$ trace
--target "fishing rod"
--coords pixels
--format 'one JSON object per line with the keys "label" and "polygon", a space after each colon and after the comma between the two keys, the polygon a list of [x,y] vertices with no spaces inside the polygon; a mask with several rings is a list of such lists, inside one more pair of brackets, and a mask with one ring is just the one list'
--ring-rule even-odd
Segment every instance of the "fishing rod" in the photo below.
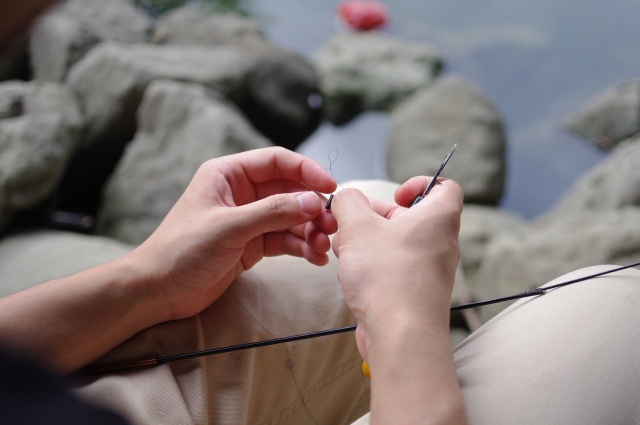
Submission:
{"label": "fishing rod", "polygon": [[[193,352],[136,361],[131,361],[102,366],[90,367],[77,372],[76,375],[92,375],[122,371],[134,369],[149,368],[176,361],[256,348],[314,338],[355,331],[357,325],[348,326],[266,340]],[[580,282],[640,265],[639,261],[633,264],[554,285],[543,288],[537,288],[508,296],[470,303],[451,307],[450,311],[454,312],[492,304],[536,296],[544,295],[547,291]],[[427,196],[438,182],[438,177],[455,151],[458,144],[454,144],[453,148],[449,151],[438,169],[422,194],[417,195],[409,207],[411,208]],[[324,209],[330,210],[332,200],[334,195],[332,193]]]}
{"label": "fishing rod", "polygon": [[[85,368],[76,373],[75,376],[95,375],[147,368],[151,368],[171,362],[214,355],[297,341],[355,331],[358,325],[347,326],[277,338],[217,348],[135,361],[129,361],[108,365]],[[640,262],[635,263],[564,282],[544,287],[540,287],[512,295],[450,307],[450,311],[455,312],[482,306],[530,297],[545,295],[548,291],[599,277],[634,267],[640,266]]]}

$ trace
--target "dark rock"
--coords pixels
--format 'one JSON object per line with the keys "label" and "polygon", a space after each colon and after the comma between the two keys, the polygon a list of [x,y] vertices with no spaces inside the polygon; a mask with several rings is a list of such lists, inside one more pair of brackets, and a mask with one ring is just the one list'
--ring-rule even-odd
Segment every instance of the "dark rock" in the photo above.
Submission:
{"label": "dark rock", "polygon": [[258,62],[247,83],[247,97],[240,105],[254,127],[276,144],[293,150],[316,130],[322,118],[322,98],[319,91],[315,70],[305,59],[298,55],[276,47],[267,41],[259,24],[251,19],[230,14],[220,15],[202,13],[193,7],[183,7],[167,13],[160,18],[154,30],[153,41],[161,44],[193,46],[218,46],[225,45],[237,47],[257,58]]}
{"label": "dark rock", "polygon": [[247,99],[240,105],[254,127],[267,137],[275,144],[293,151],[317,129],[322,118],[322,98],[319,92],[315,72],[309,64],[297,55],[289,54],[281,54],[270,58],[262,58],[248,79],[247,92]]}
{"label": "dark rock", "polygon": [[437,80],[433,86],[422,89],[395,109],[392,115],[392,127],[389,139],[387,158],[387,171],[392,181],[403,182],[416,175],[433,175],[439,166],[446,152],[457,142],[458,148],[442,175],[455,180],[464,189],[466,203],[497,204],[503,192],[505,176],[505,149],[506,141],[502,120],[493,105],[480,90],[460,77],[448,76]]}

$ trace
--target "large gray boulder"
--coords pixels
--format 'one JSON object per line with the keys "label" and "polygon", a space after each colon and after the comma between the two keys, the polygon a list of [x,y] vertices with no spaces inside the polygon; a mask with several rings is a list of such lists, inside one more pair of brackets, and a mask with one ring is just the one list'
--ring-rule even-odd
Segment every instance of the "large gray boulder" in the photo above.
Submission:
{"label": "large gray boulder", "polygon": [[133,246],[102,237],[81,235],[75,233],[47,230],[21,229],[0,240],[0,297],[7,296],[49,280],[66,276],[97,265],[123,255],[132,250]]}
{"label": "large gray boulder", "polygon": [[117,168],[105,187],[102,206],[98,219],[98,232],[126,242],[137,244],[145,240],[156,228],[187,187],[195,172],[202,163],[209,159],[272,145],[258,134],[234,108],[200,85],[157,80],[147,88],[138,114],[139,128],[135,138],[129,145]]}
{"label": "large gray boulder", "polygon": [[[584,267],[601,264],[618,264],[622,265],[640,261],[640,207],[626,207],[615,211],[592,211],[544,218],[518,231],[511,233],[503,233],[494,239],[488,246],[476,279],[470,282],[472,295],[476,300],[480,300],[509,295],[538,287],[551,280],[568,272]],[[506,307],[508,302],[484,307],[481,313],[482,319],[487,320]]]}
{"label": "large gray boulder", "polygon": [[592,141],[602,149],[610,149],[619,142],[635,134],[640,132],[640,79],[633,79],[609,88],[590,99],[581,110],[564,120],[563,126],[576,134]]}
{"label": "large gray boulder", "polygon": [[231,45],[243,48],[256,49],[271,48],[259,23],[252,19],[232,14],[216,14],[204,13],[196,7],[181,7],[163,14],[158,20],[153,30],[151,41],[157,44],[214,46],[219,45]]}
{"label": "large gray boulder", "polygon": [[564,215],[587,210],[612,210],[632,205],[640,207],[640,136],[620,143],[615,147],[607,158],[584,175],[577,181],[569,192],[551,213],[555,215]]}
{"label": "large gray boulder", "polygon": [[315,68],[319,76],[321,90],[325,98],[326,116],[334,123],[339,125],[347,122],[364,110],[378,110],[387,111],[419,89],[430,84],[442,68],[442,57],[435,49],[428,45],[403,41],[372,33],[353,33],[334,36],[319,50],[314,59]]}
{"label": "large gray boulder", "polygon": [[35,79],[62,82],[69,68],[78,61],[92,48],[101,41],[113,40],[125,43],[142,43],[147,40],[152,27],[152,20],[127,0],[69,0],[41,18],[33,28],[30,38],[30,61]]}
{"label": "large gray boulder", "polygon": [[224,95],[233,101],[240,102],[246,97],[246,81],[256,64],[256,58],[234,47],[225,46],[209,48],[194,46],[131,45],[114,42],[103,42],[72,67],[66,81],[77,95],[87,121],[87,128],[78,153],[71,165],[62,187],[63,199],[69,199],[74,202],[73,209],[93,214],[98,206],[100,189],[113,170],[123,151],[125,144],[132,139],[135,133],[135,115],[146,87],[153,80],[163,78],[199,83]]}
{"label": "large gray boulder", "polygon": [[239,104],[255,128],[276,144],[293,150],[316,130],[322,118],[322,98],[319,92],[317,79],[314,68],[301,56],[277,47],[267,41],[258,23],[251,19],[231,14],[207,14],[193,7],[182,7],[169,12],[161,16],[154,29],[153,41],[160,44],[191,46],[236,46],[256,58],[258,62],[247,80],[246,97],[243,102]]}
{"label": "large gray boulder", "polygon": [[502,121],[494,106],[480,90],[470,83],[457,76],[447,76],[437,80],[433,86],[422,89],[407,100],[392,113],[392,121],[387,152],[387,173],[393,181],[402,182],[416,175],[434,175],[447,151],[457,142],[458,148],[443,174],[460,184],[465,194],[465,203],[496,204],[502,196],[505,178],[505,150],[506,140]]}
{"label": "large gray boulder", "polygon": [[461,263],[465,276],[468,281],[474,281],[482,262],[487,247],[494,238],[503,233],[512,233],[516,232],[525,225],[525,221],[517,215],[495,208],[484,206],[470,204],[472,205],[465,205],[462,213],[459,237],[459,241],[461,257]]}
{"label": "large gray boulder", "polygon": [[27,61],[26,59],[27,55],[26,42],[18,42],[11,46],[3,46],[3,50],[0,56],[0,81],[16,79],[22,79],[26,80],[28,78]]}
{"label": "large gray boulder", "polygon": [[144,89],[153,79],[164,78],[200,83],[207,87],[218,91],[233,100],[240,101],[244,95],[244,87],[248,74],[255,68],[255,59],[234,47],[221,47],[209,48],[190,46],[129,45],[115,42],[105,42],[93,50],[70,70],[67,82],[78,96],[87,121],[87,134],[83,141],[83,148],[89,148],[102,143],[117,145],[129,140],[135,129],[135,112],[141,100]]}
{"label": "large gray boulder", "polygon": [[13,212],[31,207],[49,196],[57,185],[76,146],[82,127],[82,119],[74,96],[67,88],[57,83],[9,81],[0,84],[0,228],[7,224]]}

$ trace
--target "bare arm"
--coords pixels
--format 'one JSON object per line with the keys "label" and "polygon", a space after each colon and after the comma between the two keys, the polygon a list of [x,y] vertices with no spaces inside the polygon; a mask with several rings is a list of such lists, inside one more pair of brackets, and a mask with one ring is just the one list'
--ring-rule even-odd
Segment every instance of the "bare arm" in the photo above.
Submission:
{"label": "bare arm", "polygon": [[[449,305],[459,253],[457,239],[462,202],[462,191],[454,181],[445,181],[434,189],[428,197],[411,209],[367,199],[357,190],[344,190],[333,199],[332,210],[340,229],[334,240],[334,250],[339,257],[339,278],[347,303],[358,320],[356,339],[360,353],[369,364],[372,384],[371,424],[461,424],[466,422],[460,389],[457,380],[449,340]],[[415,195],[424,191],[428,178],[413,178],[396,191],[397,204],[408,206]]]}
{"label": "bare arm", "polygon": [[317,192],[332,192],[336,183],[318,163],[281,148],[269,148],[216,159],[205,163],[198,171],[185,192],[153,235],[128,255],[72,276],[52,281],[0,300],[0,343],[41,361],[60,374],[69,373],[89,363],[141,330],[160,322],[185,318],[197,314],[218,298],[233,280],[264,257],[287,254],[302,257],[317,265],[325,265],[330,244],[327,234],[337,231],[337,223],[322,207]]}

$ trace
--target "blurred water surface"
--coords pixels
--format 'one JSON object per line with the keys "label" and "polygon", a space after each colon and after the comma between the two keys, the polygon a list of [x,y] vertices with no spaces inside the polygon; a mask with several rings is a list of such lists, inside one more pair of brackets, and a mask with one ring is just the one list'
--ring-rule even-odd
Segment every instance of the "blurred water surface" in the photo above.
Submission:
{"label": "blurred water surface", "polygon": [[[473,0],[396,0],[384,2],[390,13],[390,24],[384,33],[406,39],[431,43],[443,53],[447,62],[445,72],[457,72],[480,86],[495,103],[504,118],[508,133],[508,180],[502,207],[528,218],[537,216],[552,206],[581,174],[607,155],[560,129],[558,123],[566,114],[575,111],[591,96],[612,84],[640,73],[640,25],[636,22],[640,12],[640,2],[628,0],[591,1],[577,0],[488,0],[481,2]],[[366,114],[345,128],[337,129],[326,123],[299,150],[328,166],[327,153],[334,148],[340,148],[340,157],[333,166],[336,177],[342,181],[353,178],[384,178],[384,147],[389,125],[384,114]],[[264,22],[269,36],[275,43],[298,51],[310,57],[338,30],[334,18],[337,1],[321,0],[253,0],[252,8]]]}

